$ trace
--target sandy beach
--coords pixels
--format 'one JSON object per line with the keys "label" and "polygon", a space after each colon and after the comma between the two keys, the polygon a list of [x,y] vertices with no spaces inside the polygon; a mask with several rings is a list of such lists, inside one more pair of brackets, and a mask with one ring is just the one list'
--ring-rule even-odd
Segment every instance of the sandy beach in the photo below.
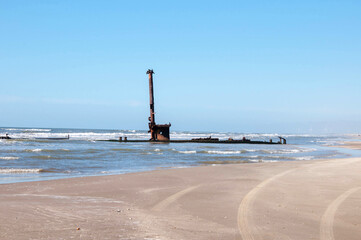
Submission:
{"label": "sandy beach", "polygon": [[[0,185],[0,239],[242,239],[246,240],[257,239],[319,239],[323,240],[342,239],[360,239],[361,233],[361,158],[323,160],[206,166],[200,167],[162,170],[120,175],[75,178],[37,182],[31,182]],[[352,143],[349,147],[361,150],[361,143]]]}

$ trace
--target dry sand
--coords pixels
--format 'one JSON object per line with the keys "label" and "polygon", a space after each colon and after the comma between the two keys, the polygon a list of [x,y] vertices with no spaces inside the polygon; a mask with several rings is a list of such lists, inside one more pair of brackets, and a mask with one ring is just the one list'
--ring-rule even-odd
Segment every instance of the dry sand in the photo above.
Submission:
{"label": "dry sand", "polygon": [[361,239],[361,158],[290,162],[223,165],[154,171],[149,172],[111,176],[89,177],[37,182],[9,184],[0,184],[0,239],[242,239],[246,240],[257,239],[316,239],[327,240],[338,239],[346,240]]}

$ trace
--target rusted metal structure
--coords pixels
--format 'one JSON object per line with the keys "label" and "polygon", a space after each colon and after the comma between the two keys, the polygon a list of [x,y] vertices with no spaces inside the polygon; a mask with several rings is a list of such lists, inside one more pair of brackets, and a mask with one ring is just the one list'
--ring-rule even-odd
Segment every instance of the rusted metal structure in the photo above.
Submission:
{"label": "rusted metal structure", "polygon": [[[285,144],[287,143],[283,143],[274,141],[258,141],[247,139],[236,139],[220,140],[217,138],[194,138],[196,139],[184,140],[166,140],[168,141],[163,140],[159,140],[156,142],[175,143],[195,143],[224,144]],[[145,140],[130,140],[119,138],[120,139],[100,140],[96,140],[99,141],[120,142],[131,142],[135,143],[148,142],[153,142],[155,141]]]}
{"label": "rusted metal structure", "polygon": [[154,71],[151,69],[147,69],[149,70],[145,73],[149,75],[149,87],[150,107],[150,111],[149,124],[148,122],[149,128],[149,132],[151,133],[151,137],[150,140],[153,141],[169,141],[170,139],[170,132],[169,127],[170,129],[171,124],[159,124],[157,125],[155,121],[154,102],[153,77]]}
{"label": "rusted metal structure", "polygon": [[11,136],[10,138],[8,134],[4,135],[6,136],[0,136],[0,139],[11,139]]}
{"label": "rusted metal structure", "polygon": [[287,144],[287,143],[286,139],[282,137],[277,137],[280,139],[279,142],[281,144]]}

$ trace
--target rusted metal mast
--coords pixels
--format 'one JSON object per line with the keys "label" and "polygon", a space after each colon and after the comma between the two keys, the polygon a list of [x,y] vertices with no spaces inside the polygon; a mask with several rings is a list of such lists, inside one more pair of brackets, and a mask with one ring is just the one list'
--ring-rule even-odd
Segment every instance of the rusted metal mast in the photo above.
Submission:
{"label": "rusted metal mast", "polygon": [[154,71],[151,69],[147,69],[149,70],[145,73],[149,75],[149,88],[150,104],[150,108],[149,127],[149,131],[151,134],[151,140],[156,140],[156,138],[154,126],[156,125],[155,122],[154,104],[154,100],[153,81],[153,77]]}
{"label": "rusted metal mast", "polygon": [[149,70],[145,73],[149,75],[149,86],[150,106],[150,117],[148,118],[149,122],[149,132],[151,133],[151,137],[150,140],[153,141],[169,141],[170,139],[170,134],[169,129],[171,125],[169,122],[169,124],[165,124],[157,125],[155,122],[154,101],[153,81],[153,77],[154,71],[151,69],[147,69]]}

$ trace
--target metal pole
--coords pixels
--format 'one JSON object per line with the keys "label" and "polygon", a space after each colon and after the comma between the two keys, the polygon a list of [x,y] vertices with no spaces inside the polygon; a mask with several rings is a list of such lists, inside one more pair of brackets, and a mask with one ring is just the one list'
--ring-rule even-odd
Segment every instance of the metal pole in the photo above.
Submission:
{"label": "metal pole", "polygon": [[153,81],[153,75],[154,73],[152,69],[148,69],[148,71],[146,72],[149,76],[149,89],[150,103],[150,107],[149,128],[151,135],[151,140],[155,140],[155,135],[154,131],[155,121],[154,104]]}

